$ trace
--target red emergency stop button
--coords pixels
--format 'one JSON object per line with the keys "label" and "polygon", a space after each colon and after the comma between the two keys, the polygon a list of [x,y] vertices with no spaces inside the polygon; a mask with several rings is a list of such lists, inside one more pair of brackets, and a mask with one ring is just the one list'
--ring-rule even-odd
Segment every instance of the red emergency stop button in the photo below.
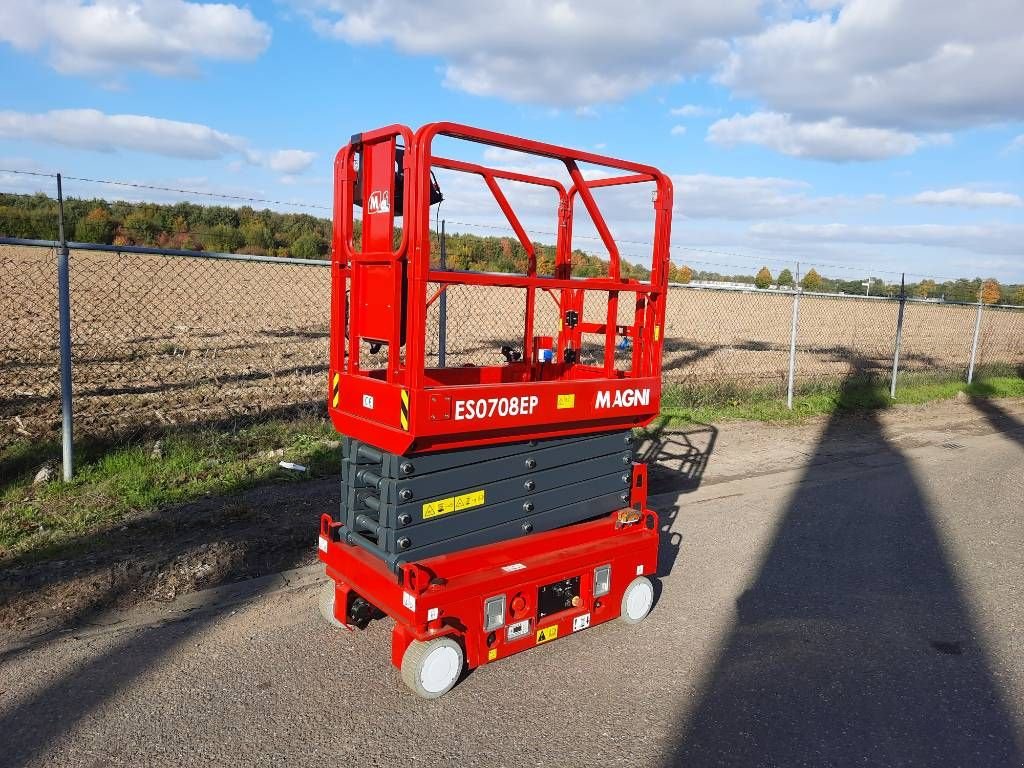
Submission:
{"label": "red emergency stop button", "polygon": [[517,594],[511,601],[510,606],[511,613],[515,616],[521,615],[526,610],[526,600],[521,594]]}

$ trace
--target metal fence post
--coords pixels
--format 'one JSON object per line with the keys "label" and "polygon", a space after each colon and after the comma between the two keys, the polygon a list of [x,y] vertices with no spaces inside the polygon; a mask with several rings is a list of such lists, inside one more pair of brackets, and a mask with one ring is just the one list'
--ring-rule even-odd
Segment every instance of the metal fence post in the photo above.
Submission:
{"label": "metal fence post", "polygon": [[976,319],[970,356],[969,366],[967,378],[967,383],[972,385],[976,361],[976,357],[980,333],[981,323],[982,319],[983,303],[980,296],[979,297],[976,314]]}
{"label": "metal fence post", "polygon": [[906,301],[905,286],[905,274],[901,276],[901,290],[899,298],[899,306],[897,322],[897,327],[894,351],[890,391],[890,398],[895,399],[902,334]]}
{"label": "metal fence post", "polygon": [[794,393],[795,375],[796,346],[799,312],[799,306],[800,294],[799,289],[795,287],[793,293],[790,346],[789,357],[787,404],[788,409],[792,410]]}
{"label": "metal fence post", "polygon": [[[446,367],[447,308],[447,298],[446,285],[444,285],[439,296],[438,364],[439,369]],[[439,265],[441,270],[446,270],[446,243],[445,220],[442,220],[441,225],[439,249]]]}
{"label": "metal fence post", "polygon": [[65,232],[61,174],[57,174],[58,222],[59,243],[57,265],[59,325],[60,366],[60,379],[62,418],[62,473],[64,481],[71,481],[73,474],[73,452],[72,381],[69,252]]}

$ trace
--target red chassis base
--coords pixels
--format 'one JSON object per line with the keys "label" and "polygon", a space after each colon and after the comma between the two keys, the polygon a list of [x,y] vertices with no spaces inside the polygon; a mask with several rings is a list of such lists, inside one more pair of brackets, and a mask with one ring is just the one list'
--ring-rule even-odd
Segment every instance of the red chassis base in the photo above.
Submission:
{"label": "red chassis base", "polygon": [[456,682],[464,664],[470,669],[623,615],[632,624],[643,619],[652,606],[654,593],[647,576],[656,571],[659,537],[657,514],[648,509],[626,508],[596,520],[403,565],[396,576],[382,561],[361,549],[337,540],[332,533],[337,524],[326,514],[321,519],[319,555],[330,578],[320,604],[329,622],[352,629],[350,609],[360,597],[395,620],[392,643],[392,664],[401,670],[403,679],[417,694],[429,698],[442,695]]}

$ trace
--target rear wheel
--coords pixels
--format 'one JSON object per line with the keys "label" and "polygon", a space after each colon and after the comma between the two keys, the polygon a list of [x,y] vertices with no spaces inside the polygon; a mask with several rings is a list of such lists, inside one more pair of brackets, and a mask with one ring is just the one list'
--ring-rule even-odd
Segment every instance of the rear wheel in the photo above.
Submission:
{"label": "rear wheel", "polygon": [[330,580],[321,586],[319,597],[319,607],[321,615],[328,624],[335,628],[344,628],[345,624],[337,619],[334,612],[336,590],[334,581]]}
{"label": "rear wheel", "polygon": [[437,698],[448,692],[455,684],[461,675],[464,663],[464,655],[460,644],[450,637],[441,637],[424,642],[412,641],[404,653],[401,665],[401,676],[405,684],[420,697],[427,699]]}
{"label": "rear wheel", "polygon": [[654,589],[652,583],[647,577],[639,576],[628,585],[623,596],[621,606],[621,617],[626,623],[637,624],[644,620],[652,609],[654,600]]}

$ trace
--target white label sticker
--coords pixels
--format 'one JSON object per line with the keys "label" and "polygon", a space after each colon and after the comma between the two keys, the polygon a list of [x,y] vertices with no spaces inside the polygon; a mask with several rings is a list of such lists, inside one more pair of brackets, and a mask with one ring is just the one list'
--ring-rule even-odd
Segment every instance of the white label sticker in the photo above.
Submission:
{"label": "white label sticker", "polygon": [[526,568],[525,564],[521,563],[514,563],[502,567],[502,570],[506,572],[513,572],[525,569]]}
{"label": "white label sticker", "polygon": [[439,608],[430,608],[427,613],[427,617],[428,621],[432,621],[437,619],[439,615]]}
{"label": "white label sticker", "polygon": [[415,597],[411,594],[407,592],[403,592],[403,606],[412,611],[416,611],[416,601]]}
{"label": "white label sticker", "polygon": [[511,641],[528,635],[530,630],[530,619],[526,619],[513,624],[509,625],[506,632],[507,640]]}
{"label": "white label sticker", "polygon": [[369,394],[364,394],[362,397],[362,403],[363,407],[373,410],[374,406],[374,397]]}
{"label": "white label sticker", "polygon": [[636,575],[639,575],[638,576],[643,574],[643,565],[641,564],[636,566]]}
{"label": "white label sticker", "polygon": [[578,616],[573,619],[572,631],[575,632],[588,628],[590,625],[590,614],[588,613]]}
{"label": "white label sticker", "polygon": [[320,551],[327,552],[328,548],[328,541],[325,537],[321,536],[318,539],[318,546]]}

